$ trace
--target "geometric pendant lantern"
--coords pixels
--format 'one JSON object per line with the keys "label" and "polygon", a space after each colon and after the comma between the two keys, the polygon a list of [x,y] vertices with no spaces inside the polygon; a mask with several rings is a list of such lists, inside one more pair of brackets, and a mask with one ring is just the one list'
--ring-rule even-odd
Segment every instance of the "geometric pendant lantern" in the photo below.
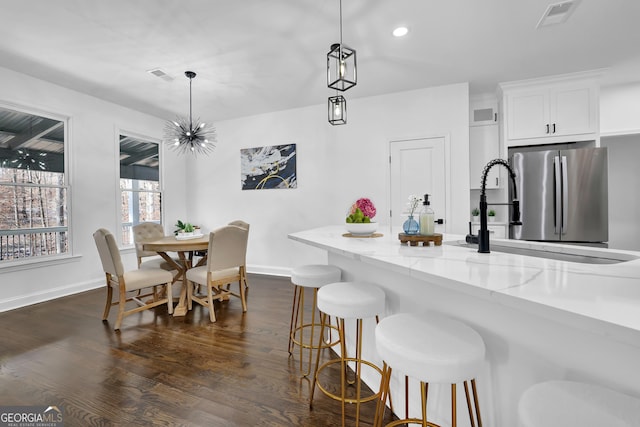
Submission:
{"label": "geometric pendant lantern", "polygon": [[357,70],[356,51],[343,44],[342,37],[342,0],[340,0],[340,41],[331,45],[330,50],[327,54],[327,86],[338,91],[345,91],[357,84]]}
{"label": "geometric pendant lantern", "polygon": [[328,98],[328,120],[330,124],[335,125],[342,125],[347,123],[347,110],[346,99],[340,95],[336,95]]}
{"label": "geometric pendant lantern", "polygon": [[331,46],[331,50],[327,53],[327,84],[329,88],[335,89],[341,91],[345,91],[357,84],[357,74],[356,51],[341,43],[336,43]]}

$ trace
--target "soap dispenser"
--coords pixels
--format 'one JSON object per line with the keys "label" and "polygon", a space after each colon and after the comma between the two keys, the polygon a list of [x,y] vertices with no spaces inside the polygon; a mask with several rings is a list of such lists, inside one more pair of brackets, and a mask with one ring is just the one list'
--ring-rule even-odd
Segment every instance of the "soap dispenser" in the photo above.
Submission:
{"label": "soap dispenser", "polygon": [[429,236],[434,234],[435,226],[434,224],[435,216],[433,209],[430,207],[429,194],[424,195],[423,207],[419,217],[419,234]]}

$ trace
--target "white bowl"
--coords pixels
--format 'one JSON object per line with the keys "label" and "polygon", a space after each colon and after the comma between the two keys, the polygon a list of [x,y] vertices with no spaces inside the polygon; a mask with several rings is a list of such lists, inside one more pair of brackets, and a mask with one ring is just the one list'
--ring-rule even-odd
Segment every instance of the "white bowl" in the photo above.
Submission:
{"label": "white bowl", "polygon": [[371,222],[369,223],[346,223],[346,227],[349,232],[354,235],[370,235],[376,231],[378,227],[377,222]]}

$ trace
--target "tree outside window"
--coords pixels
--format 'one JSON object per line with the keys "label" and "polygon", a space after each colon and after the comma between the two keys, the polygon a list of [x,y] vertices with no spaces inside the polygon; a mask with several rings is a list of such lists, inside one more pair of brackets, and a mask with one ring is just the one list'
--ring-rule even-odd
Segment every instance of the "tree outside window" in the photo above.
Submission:
{"label": "tree outside window", "polygon": [[0,107],[0,262],[52,255],[64,254],[70,251],[68,235],[68,190],[65,169],[65,128],[66,120]]}
{"label": "tree outside window", "polygon": [[121,241],[124,246],[133,245],[132,227],[142,222],[152,222],[161,223],[161,192],[159,166],[159,144],[142,138],[121,134],[119,138],[120,144],[120,210],[122,229]]}

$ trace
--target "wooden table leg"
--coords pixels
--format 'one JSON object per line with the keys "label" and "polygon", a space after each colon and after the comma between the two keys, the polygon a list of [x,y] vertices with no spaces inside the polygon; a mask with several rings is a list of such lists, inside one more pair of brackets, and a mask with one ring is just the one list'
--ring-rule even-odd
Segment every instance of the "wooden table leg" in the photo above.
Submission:
{"label": "wooden table leg", "polygon": [[166,252],[158,252],[161,257],[176,269],[179,272],[174,276],[173,283],[177,283],[178,279],[182,281],[182,286],[178,303],[174,310],[173,316],[176,317],[185,316],[187,311],[186,290],[186,272],[190,265],[190,261],[185,256],[184,252],[178,252],[181,264],[176,263]]}

